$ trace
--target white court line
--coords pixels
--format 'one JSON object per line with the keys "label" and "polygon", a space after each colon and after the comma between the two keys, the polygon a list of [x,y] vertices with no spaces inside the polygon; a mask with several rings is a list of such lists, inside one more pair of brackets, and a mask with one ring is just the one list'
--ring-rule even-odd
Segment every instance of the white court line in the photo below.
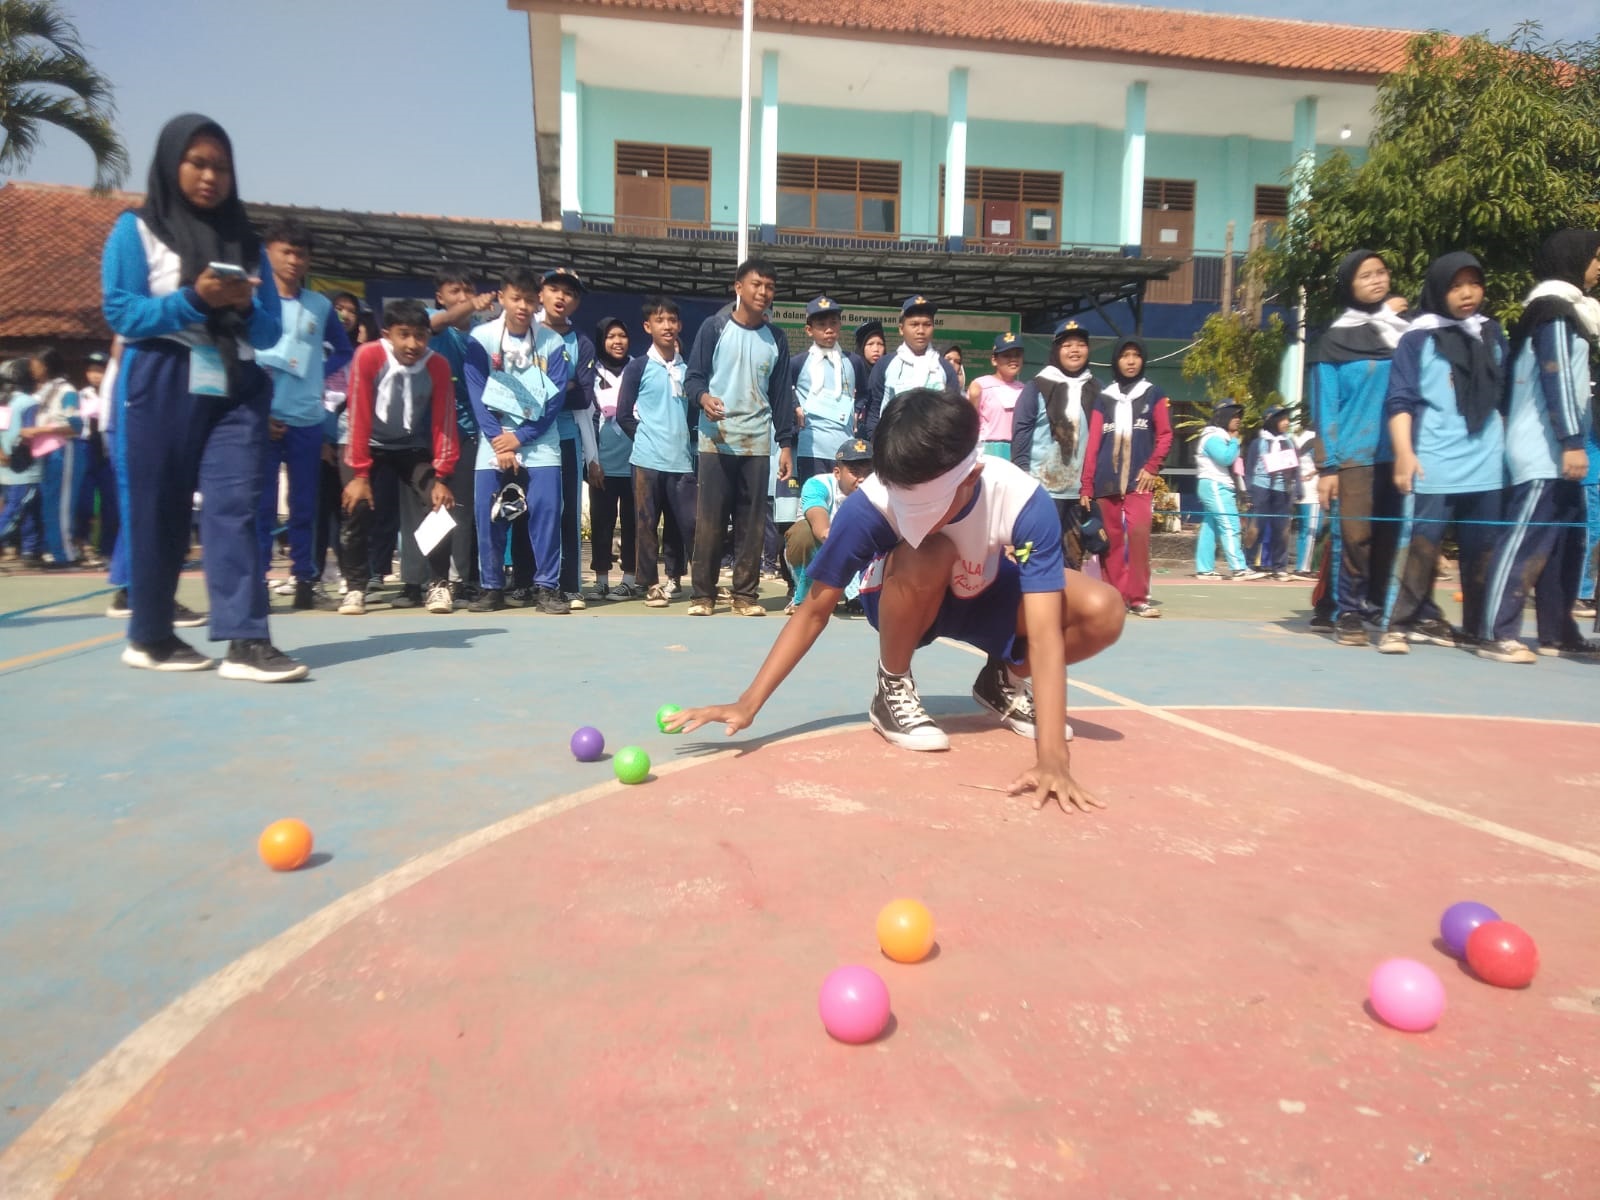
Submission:
{"label": "white court line", "polygon": [[[1600,872],[1600,855],[1471,814],[1285,750],[1267,747],[1255,740],[1217,728],[1165,708],[1151,706],[1101,687],[1068,677],[1069,685],[1099,698],[1274,761],[1395,802],[1424,813],[1593,871]],[[981,657],[987,657],[981,650],[942,638],[939,643]],[[1410,715],[1355,710],[1359,715],[1398,716]],[[1256,706],[1245,711],[1276,712],[1272,706]]]}
{"label": "white court line", "polygon": [[1595,729],[1600,727],[1600,722],[1568,719],[1508,716],[1493,714],[1395,710],[1358,709],[1340,707],[1260,705],[1177,704],[1160,706],[1161,710],[1170,712],[1195,711],[1227,711],[1348,715],[1387,718],[1458,720],[1474,720],[1539,725],[1549,725]]}
{"label": "white court line", "polygon": [[[203,980],[141,1025],[69,1086],[21,1136],[0,1154],[0,1196],[7,1200],[49,1200],[72,1178],[107,1123],[208,1025],[236,1002],[260,990],[275,974],[351,922],[406,889],[472,853],[538,823],[625,789],[623,784],[609,781],[547,802],[470,833],[407,862],[347,894]],[[698,759],[674,761],[652,769],[658,778],[749,751],[749,745],[734,744]],[[850,722],[780,739],[786,744],[871,728],[866,722]]]}

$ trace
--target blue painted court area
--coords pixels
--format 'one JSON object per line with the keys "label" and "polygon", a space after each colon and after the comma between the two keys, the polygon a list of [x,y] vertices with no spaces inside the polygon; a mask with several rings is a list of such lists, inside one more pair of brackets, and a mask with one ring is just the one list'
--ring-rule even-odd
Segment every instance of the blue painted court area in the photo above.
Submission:
{"label": "blue painted court area", "polygon": [[[238,956],[398,864],[499,819],[609,777],[608,766],[576,764],[565,749],[572,728],[588,723],[605,730],[610,748],[639,743],[660,763],[704,752],[723,737],[666,738],[652,724],[656,706],[733,700],[778,632],[780,620],[696,619],[624,605],[571,616],[376,613],[360,620],[319,613],[275,617],[276,641],[314,668],[309,683],[274,687],[225,682],[213,674],[158,676],[121,667],[117,625],[98,614],[104,598],[86,598],[0,617],[0,674],[8,734],[0,870],[0,1146],[17,1137],[72,1080],[161,1007]],[[1344,648],[1270,620],[1173,619],[1130,623],[1122,643],[1072,677],[1148,705],[1243,705],[1494,714],[1582,721],[1591,715],[1598,668],[1555,659],[1513,668],[1426,646],[1399,660]],[[742,741],[863,720],[877,649],[864,621],[838,620]],[[971,712],[968,690],[979,661],[939,644],[918,655],[917,678],[934,713]],[[255,837],[270,820],[293,815],[310,823],[325,861],[293,875],[273,875],[255,859]],[[1085,706],[1074,769],[1112,805],[1137,800],[1137,781],[1097,776],[1093,708],[1109,700],[1075,690],[1070,701]],[[1301,754],[1359,762],[1360,747],[1296,747]],[[1022,803],[975,791],[974,804]],[[1029,761],[1019,740],[1017,768]]]}

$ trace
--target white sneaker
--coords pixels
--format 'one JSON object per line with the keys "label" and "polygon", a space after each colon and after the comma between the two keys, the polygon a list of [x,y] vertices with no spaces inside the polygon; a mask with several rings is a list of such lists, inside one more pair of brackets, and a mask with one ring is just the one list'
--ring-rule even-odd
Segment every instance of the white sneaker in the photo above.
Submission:
{"label": "white sneaker", "polygon": [[340,615],[365,615],[366,611],[365,596],[363,591],[348,590],[344,595],[338,609]]}
{"label": "white sneaker", "polygon": [[452,612],[454,607],[453,595],[448,584],[440,582],[432,585],[427,593],[426,607],[430,613],[443,614],[448,614]]}
{"label": "white sneaker", "polygon": [[1493,661],[1516,664],[1530,664],[1537,661],[1536,655],[1521,641],[1514,639],[1505,639],[1500,641],[1486,642],[1479,645],[1475,652],[1478,657]]}
{"label": "white sneaker", "polygon": [[338,595],[342,597],[348,593],[349,586],[346,580],[341,579],[338,585]]}
{"label": "white sneaker", "polygon": [[1405,632],[1394,630],[1381,633],[1377,646],[1379,654],[1394,655],[1402,655],[1409,654],[1409,640]]}
{"label": "white sneaker", "polygon": [[296,580],[292,577],[280,582],[273,587],[274,594],[282,596],[291,596],[295,593],[296,587]]}
{"label": "white sneaker", "polygon": [[584,598],[580,592],[563,593],[565,599],[567,600],[572,611],[578,611],[586,609],[587,605]]}
{"label": "white sneaker", "polygon": [[891,744],[913,751],[944,751],[949,749],[949,739],[923,707],[912,676],[908,673],[901,676],[888,675],[880,668],[878,672],[877,689],[869,708],[869,723]]}

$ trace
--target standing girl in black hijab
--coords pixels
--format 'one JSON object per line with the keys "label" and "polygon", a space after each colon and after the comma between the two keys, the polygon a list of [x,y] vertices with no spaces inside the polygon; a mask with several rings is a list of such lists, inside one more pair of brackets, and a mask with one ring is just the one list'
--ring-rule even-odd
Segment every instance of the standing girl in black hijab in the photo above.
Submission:
{"label": "standing girl in black hijab", "polygon": [[255,286],[265,274],[260,245],[236,189],[231,142],[219,125],[195,113],[170,120],[160,135],[143,205],[117,218],[103,255],[104,314],[125,345],[118,382],[124,405],[118,448],[126,480],[131,578],[129,640],[122,657],[129,666],[162,671],[195,671],[213,664],[173,634],[174,592],[188,548],[195,490],[203,494],[201,524],[212,639],[231,643],[219,673],[228,678],[269,682],[302,678],[308,670],[273,647],[268,634],[268,600],[256,533],[256,508],[262,485],[261,458],[272,388],[253,355],[279,340],[281,321],[276,288]]}

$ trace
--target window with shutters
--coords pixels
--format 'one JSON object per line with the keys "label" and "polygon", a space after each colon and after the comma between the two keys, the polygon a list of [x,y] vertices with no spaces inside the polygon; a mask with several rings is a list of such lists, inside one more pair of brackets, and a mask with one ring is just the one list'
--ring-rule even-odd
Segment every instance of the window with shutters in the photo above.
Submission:
{"label": "window with shutters", "polygon": [[616,184],[616,216],[641,225],[640,232],[659,232],[642,226],[655,223],[669,223],[674,226],[705,227],[709,224],[710,148],[623,142],[615,142]]}
{"label": "window with shutters", "polygon": [[[964,238],[1003,242],[1056,243],[1060,241],[1061,204],[1063,187],[1061,173],[969,166],[965,173]],[[939,189],[942,198],[945,182],[945,168],[940,166]],[[943,208],[939,208],[942,231]]]}
{"label": "window with shutters", "polygon": [[1253,217],[1281,221],[1287,219],[1289,206],[1289,188],[1282,186],[1259,185],[1255,189],[1254,208]]}
{"label": "window with shutters", "polygon": [[778,159],[778,224],[781,229],[805,232],[839,232],[891,237],[898,233],[901,164],[897,162],[779,154]]}
{"label": "window with shutters", "polygon": [[1148,179],[1144,183],[1143,209],[1149,211],[1193,212],[1195,205],[1196,183],[1192,180]]}

